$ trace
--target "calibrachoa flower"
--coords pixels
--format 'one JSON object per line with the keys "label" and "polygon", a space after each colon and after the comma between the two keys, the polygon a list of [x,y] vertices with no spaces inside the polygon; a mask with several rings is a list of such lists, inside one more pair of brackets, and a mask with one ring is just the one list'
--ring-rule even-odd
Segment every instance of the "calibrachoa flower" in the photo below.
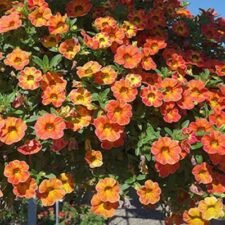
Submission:
{"label": "calibrachoa flower", "polygon": [[7,55],[4,61],[5,64],[12,67],[17,70],[22,70],[25,66],[29,64],[29,59],[31,55],[32,54],[23,50],[18,47],[12,51],[12,52]]}
{"label": "calibrachoa flower", "polygon": [[212,169],[208,164],[204,162],[204,163],[199,164],[194,167],[192,171],[193,176],[194,174],[195,179],[199,184],[203,183],[204,184],[208,184],[212,182]]}
{"label": "calibrachoa flower", "polygon": [[132,69],[136,68],[141,61],[142,57],[142,53],[141,52],[137,47],[130,45],[123,45],[118,48],[114,57],[114,61],[120,65],[124,65],[123,66],[128,69]]}
{"label": "calibrachoa flower", "polygon": [[63,187],[64,191],[68,194],[68,193],[72,193],[74,190],[75,185],[74,184],[74,180],[72,176],[72,174],[66,173],[61,173],[59,177],[59,180],[61,180]]}
{"label": "calibrachoa flower", "polygon": [[40,199],[43,206],[52,206],[57,201],[62,200],[66,193],[64,189],[63,188],[63,184],[60,179],[54,178],[49,178],[51,179],[46,179],[41,182],[38,189],[38,195]]}
{"label": "calibrachoa flower", "polygon": [[38,153],[40,150],[41,152],[42,147],[41,143],[37,140],[33,139],[32,140],[28,140],[21,146],[20,146],[17,148],[18,152],[22,153],[24,155],[30,155]]}
{"label": "calibrachoa flower", "polygon": [[156,161],[161,164],[164,165],[168,164],[172,165],[177,163],[180,159],[181,149],[179,145],[178,141],[172,140],[171,138],[167,137],[162,137],[160,138],[152,144],[151,151],[151,152],[154,156]]}
{"label": "calibrachoa flower", "polygon": [[66,12],[69,17],[78,17],[86,15],[90,10],[91,10],[92,6],[91,2],[88,0],[72,0],[68,2],[66,6]]}
{"label": "calibrachoa flower", "polygon": [[130,86],[133,88],[137,88],[141,86],[142,78],[142,76],[138,74],[129,73],[131,74],[127,74],[125,78],[125,80],[129,82]]}
{"label": "calibrachoa flower", "polygon": [[101,201],[106,202],[114,203],[119,201],[120,197],[120,187],[117,181],[113,178],[106,178],[99,180],[99,181],[95,187],[98,195],[101,200]]}
{"label": "calibrachoa flower", "polygon": [[173,174],[180,168],[180,164],[179,162],[175,164],[171,165],[172,164],[166,164],[164,165],[157,162],[155,164],[156,171],[159,173],[159,176],[165,178],[163,177],[167,177],[172,174]]}
{"label": "calibrachoa flower", "polygon": [[108,218],[112,217],[115,213],[117,208],[119,207],[119,203],[117,202],[112,202],[114,203],[108,202],[103,202],[98,194],[96,194],[92,197],[91,202],[91,211],[96,214],[105,217],[103,218]]}
{"label": "calibrachoa flower", "polygon": [[66,125],[64,121],[61,117],[51,114],[44,114],[44,115],[38,118],[34,126],[37,137],[43,140],[50,139],[58,139],[64,136],[64,130],[66,127]]}
{"label": "calibrachoa flower", "polygon": [[54,152],[58,152],[60,151],[68,145],[69,141],[65,140],[64,138],[60,138],[60,139],[53,140],[53,145],[52,143],[51,150]]}
{"label": "calibrachoa flower", "polygon": [[165,103],[161,106],[160,111],[163,116],[164,121],[166,121],[168,123],[178,122],[181,118],[181,115],[179,109],[175,104],[174,102],[167,102],[169,103]]}
{"label": "calibrachoa flower", "polygon": [[27,67],[21,71],[20,72],[18,77],[18,81],[19,81],[18,85],[25,90],[33,90],[37,89],[40,85],[40,81],[42,80],[42,72],[34,67]]}
{"label": "calibrachoa flower", "polygon": [[21,182],[17,184],[13,185],[13,192],[17,197],[29,199],[34,198],[36,194],[36,191],[38,187],[36,182],[35,179],[31,178],[28,178],[25,182]]}
{"label": "calibrachoa flower", "polygon": [[72,60],[80,50],[80,45],[78,41],[79,40],[73,39],[68,39],[66,40],[60,44],[59,48],[59,52],[66,58],[70,60]]}
{"label": "calibrachoa flower", "polygon": [[88,109],[91,105],[92,100],[92,96],[91,94],[87,89],[80,87],[81,88],[71,90],[70,94],[69,92],[69,97],[74,104],[77,105],[82,105],[87,107]]}
{"label": "calibrachoa flower", "polygon": [[101,70],[101,66],[98,62],[94,61],[90,61],[88,62],[82,66],[78,67],[77,68],[77,74],[79,77],[80,78],[88,77],[92,77],[93,75]]}
{"label": "calibrachoa flower", "polygon": [[69,28],[68,24],[66,22],[67,17],[66,15],[62,16],[59,12],[55,15],[51,16],[48,22],[48,26],[50,34],[56,35],[59,34],[63,34],[68,32]]}
{"label": "calibrachoa flower", "polygon": [[106,113],[107,111],[107,116],[112,123],[116,123],[122,126],[129,124],[130,120],[132,116],[132,106],[129,104],[120,102],[117,100],[110,100],[105,107]]}
{"label": "calibrachoa flower", "polygon": [[213,196],[211,197],[206,197],[204,200],[200,201],[198,207],[200,211],[202,214],[202,218],[208,221],[212,219],[216,219],[220,218],[224,216],[223,205],[222,201],[221,200],[216,198]]}
{"label": "calibrachoa flower", "polygon": [[127,102],[131,102],[135,99],[138,92],[136,88],[133,88],[127,80],[122,79],[120,80],[115,82],[111,88],[111,89],[113,93],[114,97],[121,101]]}
{"label": "calibrachoa flower", "polygon": [[0,141],[8,145],[18,142],[25,136],[25,132],[27,128],[27,126],[22,119],[13,117],[9,117],[5,119],[4,124],[4,125],[0,131]]}
{"label": "calibrachoa flower", "polygon": [[110,142],[113,142],[119,139],[121,134],[123,133],[123,127],[115,123],[112,123],[108,117],[106,116],[99,116],[94,120],[95,132],[96,136],[102,141],[106,140]]}
{"label": "calibrachoa flower", "polygon": [[137,193],[139,197],[139,200],[142,204],[147,205],[151,204],[155,204],[160,200],[161,190],[157,182],[154,182],[150,180],[146,180],[144,186],[137,188]]}
{"label": "calibrachoa flower", "polygon": [[206,225],[209,223],[203,219],[200,210],[196,207],[197,208],[192,208],[187,211],[184,212],[183,217],[184,222],[188,224],[189,225]]}
{"label": "calibrachoa flower", "polygon": [[150,85],[147,87],[143,88],[141,94],[142,102],[147,106],[160,107],[162,105],[163,101],[163,95],[159,90],[159,89],[154,86]]}
{"label": "calibrachoa flower", "polygon": [[16,12],[14,13],[12,13],[8,15],[2,16],[0,19],[0,33],[4,33],[12,30],[15,30],[21,27],[22,25],[22,21],[19,14]]}
{"label": "calibrachoa flower", "polygon": [[92,150],[88,150],[85,155],[85,160],[88,164],[90,168],[94,168],[101,167],[103,164],[103,157],[101,152],[99,151]]}
{"label": "calibrachoa flower", "polygon": [[30,177],[29,168],[28,164],[24,161],[15,160],[10,162],[5,166],[4,171],[4,176],[7,177],[7,181],[15,185],[19,183],[24,182]]}
{"label": "calibrachoa flower", "polygon": [[113,68],[112,66],[107,66],[102,68],[100,68],[102,69],[98,72],[94,74],[94,80],[97,84],[104,85],[110,85],[114,83],[117,77],[117,73]]}

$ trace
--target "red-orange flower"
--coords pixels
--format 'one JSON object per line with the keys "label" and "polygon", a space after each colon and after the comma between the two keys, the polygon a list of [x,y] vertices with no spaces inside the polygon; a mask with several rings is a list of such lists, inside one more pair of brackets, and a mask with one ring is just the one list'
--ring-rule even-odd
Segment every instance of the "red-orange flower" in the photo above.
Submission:
{"label": "red-orange flower", "polygon": [[59,34],[57,35],[50,35],[44,36],[41,40],[42,45],[46,48],[56,47],[60,41],[61,40],[61,36]]}
{"label": "red-orange flower", "polygon": [[94,26],[100,31],[110,33],[111,31],[115,31],[117,27],[117,22],[113,17],[107,16],[105,17],[100,17],[96,18],[94,22]]}
{"label": "red-orange flower", "polygon": [[207,120],[203,118],[200,118],[195,121],[190,123],[189,127],[191,131],[195,134],[198,133],[202,133],[204,134],[206,132],[210,132],[212,130],[212,126]]}
{"label": "red-orange flower", "polygon": [[155,63],[151,57],[143,57],[141,63],[143,69],[148,71],[149,70],[155,70],[157,67],[156,63]]}
{"label": "red-orange flower", "polygon": [[220,127],[225,124],[225,112],[220,110],[215,110],[209,117],[209,119],[210,123],[215,125],[219,127]]}
{"label": "red-orange flower", "polygon": [[22,26],[22,21],[20,17],[19,13],[15,12],[13,13],[12,13],[8,15],[2,16],[0,19],[0,33],[4,33],[12,30],[15,30]]}
{"label": "red-orange flower", "polygon": [[62,118],[52,114],[44,114],[44,115],[38,118],[34,126],[37,137],[43,140],[49,139],[60,139],[64,134],[64,130],[66,127],[64,120]]}
{"label": "red-orange flower", "polygon": [[137,189],[137,193],[139,197],[139,201],[144,205],[155,204],[160,201],[161,190],[157,182],[154,182],[150,180],[146,180],[148,181],[145,181],[145,184]]}
{"label": "red-orange flower", "polygon": [[18,142],[25,136],[25,132],[27,128],[27,126],[22,119],[13,117],[8,117],[5,121],[4,125],[0,131],[0,141],[8,145]]}
{"label": "red-orange flower", "polygon": [[160,86],[163,92],[164,96],[163,100],[166,102],[175,102],[179,101],[182,97],[182,94],[183,90],[179,81],[175,79],[171,78],[165,78],[160,84]]}
{"label": "red-orange flower", "polygon": [[117,202],[112,203],[110,202],[103,202],[98,194],[96,194],[92,197],[91,202],[91,211],[96,214],[105,217],[103,218],[108,218],[112,217],[115,213],[117,208],[119,207],[119,203]]}
{"label": "red-orange flower", "polygon": [[79,105],[81,106],[77,106],[75,110],[71,112],[71,113],[68,119],[68,127],[74,131],[77,131],[85,127],[88,127],[90,125],[92,118],[91,113],[86,107]]}
{"label": "red-orange flower", "polygon": [[18,151],[24,155],[30,155],[38,153],[42,148],[42,147],[39,141],[34,139],[30,140],[28,140],[21,146],[17,148]]}
{"label": "red-orange flower", "polygon": [[216,73],[218,76],[225,76],[225,63],[222,63],[215,65]]}
{"label": "red-orange flower", "polygon": [[66,12],[69,17],[80,17],[85,15],[90,11],[92,7],[92,3],[88,0],[73,0],[69,1],[66,5]]}
{"label": "red-orange flower", "polygon": [[159,173],[159,176],[164,178],[170,175],[170,174],[174,174],[179,168],[180,167],[180,163],[179,162],[175,164],[172,165],[168,164],[163,165],[157,162],[155,164],[156,171]]}
{"label": "red-orange flower", "polygon": [[120,65],[124,65],[123,66],[128,69],[132,69],[136,68],[141,61],[142,57],[142,53],[141,52],[137,47],[130,45],[123,45],[118,48],[114,57],[114,61]]}
{"label": "red-orange flower", "polygon": [[38,187],[36,182],[35,179],[31,178],[29,178],[24,182],[23,182],[13,185],[13,192],[17,197],[29,199],[34,198],[36,194],[36,191]]}
{"label": "red-orange flower", "polygon": [[165,103],[161,106],[160,111],[163,116],[164,121],[168,122],[166,123],[171,123],[179,121],[181,118],[181,116],[178,108],[175,104],[174,102],[168,102],[166,103]]}
{"label": "red-orange flower", "polygon": [[173,26],[173,31],[174,31],[176,35],[183,37],[187,37],[189,34],[189,28],[186,22],[182,21],[178,21],[174,23]]}
{"label": "red-orange flower", "polygon": [[207,184],[211,183],[213,179],[212,178],[211,172],[212,174],[211,168],[208,164],[204,162],[204,163],[199,164],[194,167],[192,171],[192,173],[194,176],[196,181],[200,184],[202,183],[203,184]]}
{"label": "red-orange flower", "polygon": [[78,78],[91,77],[96,73],[99,72],[101,68],[101,66],[98,62],[94,61],[90,61],[88,62],[82,66],[78,67],[77,68],[77,75],[80,77]]}
{"label": "red-orange flower", "polygon": [[203,145],[203,150],[207,152],[209,154],[214,154],[225,155],[225,145],[224,141],[225,139],[225,135],[218,131],[212,131],[208,134],[203,136],[201,140],[201,141]]}
{"label": "red-orange flower", "polygon": [[30,177],[29,168],[28,164],[25,161],[13,160],[6,165],[4,169],[4,176],[7,177],[7,181],[10,183],[14,184],[14,185],[19,183],[24,182]]}
{"label": "red-orange flower", "polygon": [[151,152],[154,156],[156,161],[157,162],[163,165],[169,164],[172,165],[176,164],[180,159],[181,149],[179,145],[178,141],[172,140],[171,138],[167,137],[162,137],[160,138],[152,144],[151,151]]}
{"label": "red-orange flower", "polygon": [[51,179],[47,179],[43,180],[39,186],[38,192],[38,196],[40,199],[43,206],[52,206],[57,201],[62,200],[65,194],[65,192],[63,188],[63,184],[60,179],[54,178],[49,178]]}
{"label": "red-orange flower", "polygon": [[120,187],[117,181],[113,178],[105,178],[100,180],[99,181],[95,187],[97,192],[97,193],[101,200],[101,201],[106,202],[112,202],[110,203],[118,202],[120,198]]}
{"label": "red-orange flower", "polygon": [[66,40],[60,44],[59,48],[59,52],[66,58],[70,60],[72,60],[80,50],[80,45],[78,41],[79,40],[73,39],[68,39]]}
{"label": "red-orange flower", "polygon": [[123,133],[123,127],[122,127],[119,125],[111,122],[111,120],[106,116],[99,116],[101,117],[97,117],[94,121],[95,131],[96,136],[102,141],[105,140],[112,142],[113,142],[119,139],[121,134]]}
{"label": "red-orange flower", "polygon": [[136,88],[131,87],[130,83],[126,80],[122,79],[120,80],[115,82],[111,88],[112,91],[115,98],[121,101],[127,102],[131,102],[134,101],[138,92]]}
{"label": "red-orange flower", "polygon": [[65,95],[65,90],[63,86],[59,85],[53,85],[55,86],[50,86],[44,89],[44,90],[41,97],[42,99],[42,103],[43,105],[47,105],[51,104],[56,107],[60,107],[65,100],[66,96]]}
{"label": "red-orange flower", "polygon": [[165,40],[160,37],[156,37],[158,36],[154,37],[151,37],[147,39],[146,39],[145,43],[143,47],[143,52],[145,56],[154,55],[158,53],[160,49],[164,49],[167,45],[165,41]]}
{"label": "red-orange flower", "polygon": [[90,168],[94,168],[101,167],[103,164],[103,157],[101,152],[99,151],[92,150],[88,150],[85,155],[85,160],[88,164]]}
{"label": "red-orange flower", "polygon": [[142,102],[147,106],[160,107],[162,105],[163,95],[159,90],[159,89],[154,86],[150,85],[149,86],[142,89],[141,94]]}
{"label": "red-orange flower", "polygon": [[128,82],[132,88],[137,88],[141,86],[142,82],[142,76],[138,74],[132,73],[130,73],[126,75],[125,80],[128,81]]}
{"label": "red-orange flower", "polygon": [[117,77],[117,73],[113,68],[112,66],[107,66],[102,68],[100,68],[102,69],[98,72],[94,74],[94,80],[97,84],[104,85],[109,85],[115,82],[115,81]]}
{"label": "red-orange flower", "polygon": [[17,70],[22,70],[25,66],[29,64],[29,60],[31,53],[22,50],[18,47],[12,51],[12,52],[7,55],[4,61],[5,64],[12,67]]}
{"label": "red-orange flower", "polygon": [[110,100],[105,107],[106,113],[107,111],[107,116],[112,123],[116,123],[122,126],[129,124],[130,120],[132,116],[132,107],[131,105],[126,103],[120,102],[117,100]]}
{"label": "red-orange flower", "polygon": [[62,16],[59,12],[55,15],[50,17],[49,22],[49,28],[48,26],[50,34],[54,34],[54,35],[67,33],[69,29],[69,27],[67,23],[66,22],[67,17],[66,15]]}
{"label": "red-orange flower", "polygon": [[21,71],[20,72],[18,77],[18,81],[19,81],[18,85],[25,90],[34,90],[38,88],[40,86],[40,82],[42,78],[42,74],[40,70],[38,70],[34,67],[27,67]]}
{"label": "red-orange flower", "polygon": [[52,15],[50,8],[44,6],[42,7],[38,7],[33,11],[29,14],[28,18],[33,25],[37,27],[48,26],[48,22],[50,18]]}

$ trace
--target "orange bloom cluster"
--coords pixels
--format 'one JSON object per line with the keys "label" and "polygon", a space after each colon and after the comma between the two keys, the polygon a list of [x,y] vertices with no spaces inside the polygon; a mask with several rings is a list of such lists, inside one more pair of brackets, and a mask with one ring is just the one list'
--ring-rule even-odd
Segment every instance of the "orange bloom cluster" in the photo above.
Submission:
{"label": "orange bloom cluster", "polygon": [[120,187],[117,181],[113,178],[104,178],[97,183],[96,188],[97,194],[96,194],[92,197],[91,204],[91,209],[93,212],[106,218],[112,217],[115,213],[115,211],[118,207],[119,206],[118,202],[120,198]]}

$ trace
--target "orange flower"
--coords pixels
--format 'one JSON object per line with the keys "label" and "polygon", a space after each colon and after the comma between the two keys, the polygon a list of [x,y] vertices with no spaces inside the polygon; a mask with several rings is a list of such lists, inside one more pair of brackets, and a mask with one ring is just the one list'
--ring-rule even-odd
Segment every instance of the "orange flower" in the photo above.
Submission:
{"label": "orange flower", "polygon": [[157,162],[156,161],[155,166],[156,170],[159,174],[160,177],[164,178],[170,175],[170,174],[174,174],[179,168],[180,167],[180,163],[179,162],[175,164],[171,165],[169,164],[163,165]]}
{"label": "orange flower", "polygon": [[165,40],[160,37],[156,37],[158,36],[154,37],[151,37],[147,39],[146,39],[145,43],[143,47],[143,52],[145,56],[154,55],[158,53],[160,49],[164,49],[167,45],[165,41]]}
{"label": "orange flower", "polygon": [[52,114],[44,114],[44,115],[38,118],[34,126],[37,137],[43,140],[49,139],[60,139],[64,134],[64,130],[66,127],[64,120],[62,118]]}
{"label": "orange flower", "polygon": [[218,195],[218,193],[222,194],[225,193],[225,181],[224,176],[218,173],[213,173],[213,179],[212,183],[208,184],[207,185],[207,189],[208,193],[213,193],[211,194],[217,193]]}
{"label": "orange flower", "polygon": [[94,120],[95,132],[96,135],[101,141],[106,140],[110,142],[113,142],[119,139],[121,134],[123,133],[123,127],[119,126],[118,124],[112,123],[110,119],[106,116],[100,116]]}
{"label": "orange flower", "polygon": [[160,107],[162,105],[163,95],[155,86],[149,85],[149,86],[142,89],[141,94],[142,102],[147,106]]}
{"label": "orange flower", "polygon": [[171,78],[166,78],[160,83],[160,87],[161,87],[164,94],[164,96],[163,100],[166,102],[175,102],[179,101],[182,97],[182,94],[183,90],[179,81],[175,79]]}
{"label": "orange flower", "polygon": [[30,140],[28,140],[21,146],[17,148],[18,151],[24,155],[30,155],[38,153],[42,148],[42,147],[39,141],[34,139]]}
{"label": "orange flower", "polygon": [[146,70],[155,70],[157,67],[156,63],[155,63],[151,57],[143,57],[141,63],[143,69]]}
{"label": "orange flower", "polygon": [[94,74],[94,80],[97,84],[102,85],[110,85],[114,83],[116,79],[118,74],[117,73],[113,68],[112,66],[107,66],[102,68],[100,68],[102,69],[98,72]]}
{"label": "orange flower", "polygon": [[142,82],[142,76],[138,74],[130,73],[131,74],[127,74],[125,78],[126,82],[127,80],[129,84],[132,88],[137,88],[141,86]]}
{"label": "orange flower", "polygon": [[172,28],[175,34],[181,37],[187,37],[189,34],[190,33],[189,28],[186,22],[182,21],[178,21],[174,23]]}
{"label": "orange flower", "polygon": [[71,90],[70,95],[69,93],[69,97],[74,104],[77,105],[82,105],[88,107],[86,108],[90,108],[92,100],[92,96],[90,92],[86,89],[82,87],[80,88]]}
{"label": "orange flower", "polygon": [[130,45],[123,45],[118,48],[117,47],[116,53],[114,56],[114,61],[120,65],[122,65],[126,68],[128,69],[132,69],[136,68],[141,61],[142,57],[142,53],[141,52],[137,47]]}
{"label": "orange flower", "polygon": [[128,18],[130,22],[136,26],[138,30],[144,30],[145,27],[147,22],[147,16],[145,10],[141,9],[139,10],[134,10],[130,11],[129,15],[128,13]]}
{"label": "orange flower", "polygon": [[72,193],[74,189],[74,180],[71,174],[65,173],[61,173],[59,177],[59,180],[62,182],[63,188],[66,193],[67,194]]}
{"label": "orange flower", "polygon": [[105,16],[107,17],[99,17],[94,21],[94,25],[97,29],[98,30],[104,32],[110,33],[111,31],[115,31],[117,27],[117,21],[113,18],[109,16]]}
{"label": "orange flower", "polygon": [[12,52],[7,55],[5,60],[4,61],[5,65],[11,66],[12,67],[17,70],[22,70],[25,66],[29,64],[29,59],[31,55],[31,53],[22,50],[18,47],[12,51]]}
{"label": "orange flower", "polygon": [[206,225],[209,223],[205,221],[202,217],[202,215],[199,209],[197,208],[193,208],[189,209],[190,210],[184,212],[183,217],[184,222],[188,224],[189,225]]}
{"label": "orange flower", "polygon": [[62,87],[60,88],[66,89],[67,82],[63,77],[56,73],[52,72],[47,72],[47,73],[43,75],[41,82],[41,87],[42,89],[46,89],[49,86],[53,86],[57,85]]}
{"label": "orange flower", "polygon": [[168,123],[178,122],[181,118],[181,116],[178,108],[175,104],[174,102],[169,102],[165,103],[161,106],[160,111],[163,116],[164,121],[166,121]]}
{"label": "orange flower", "polygon": [[207,93],[206,91],[205,97],[207,102],[209,102],[210,107],[214,110],[223,110],[224,108],[225,102],[225,98],[223,94],[217,91],[208,91]]}
{"label": "orange flower", "polygon": [[13,160],[6,165],[4,169],[4,176],[7,177],[7,181],[15,185],[19,183],[24,182],[30,177],[29,171],[29,167],[27,163],[25,161]]}
{"label": "orange flower", "polygon": [[129,124],[130,120],[132,116],[132,107],[130,104],[119,102],[121,101],[115,100],[110,100],[105,107],[106,113],[107,111],[107,116],[112,123],[116,123],[122,126]]}
{"label": "orange flower", "polygon": [[209,119],[210,123],[215,125],[219,127],[221,127],[224,123],[225,125],[225,112],[220,110],[215,110],[209,117]]}
{"label": "orange flower", "polygon": [[55,15],[50,17],[49,22],[49,28],[48,26],[50,34],[56,35],[59,34],[63,34],[68,32],[69,28],[68,24],[66,24],[67,15],[66,17],[66,15],[62,16],[59,12]]}
{"label": "orange flower", "polygon": [[137,30],[137,28],[134,24],[128,21],[124,21],[122,25],[122,29],[124,30],[126,37],[130,39],[131,38],[136,36],[138,28]]}
{"label": "orange flower", "polygon": [[200,133],[200,132],[204,134],[204,133],[209,132],[212,130],[212,126],[206,119],[200,118],[195,121],[190,123],[189,127],[190,129],[194,134],[199,133]]}
{"label": "orange flower", "polygon": [[90,11],[92,7],[92,3],[88,0],[73,0],[69,1],[66,5],[66,12],[69,17],[80,17],[85,15]]}
{"label": "orange flower", "polygon": [[108,218],[112,217],[115,213],[117,208],[119,207],[119,203],[117,202],[112,203],[110,202],[103,202],[99,196],[100,195],[96,194],[92,197],[91,202],[91,211],[96,214],[105,217],[103,218]]}
{"label": "orange flower", "polygon": [[41,97],[42,99],[42,103],[43,105],[47,105],[51,104],[56,107],[60,107],[65,100],[65,90],[63,86],[59,85],[53,85],[55,86],[50,86],[45,89],[44,90]]}
{"label": "orange flower", "polygon": [[90,61],[88,62],[82,66],[78,67],[77,68],[77,75],[80,77],[78,78],[91,77],[96,73],[99,72],[101,68],[101,66],[98,62],[94,61]]}
{"label": "orange flower", "polygon": [[88,127],[90,124],[92,119],[91,112],[85,107],[81,106],[77,106],[76,108],[77,109],[72,112],[71,112],[68,122],[68,127],[72,129],[74,131],[78,131],[85,127]]}
{"label": "orange flower", "polygon": [[144,205],[155,204],[160,201],[161,190],[157,182],[154,182],[150,180],[146,180],[144,186],[139,187],[137,190],[137,194],[139,197],[139,201]]}
{"label": "orange flower", "polygon": [[37,89],[40,85],[40,82],[42,78],[42,74],[40,70],[38,70],[34,67],[26,67],[26,68],[21,71],[20,71],[18,79],[19,82],[18,85],[25,90],[33,90]]}
{"label": "orange flower", "polygon": [[23,121],[22,119],[13,117],[8,117],[5,121],[4,125],[0,131],[0,141],[8,145],[10,145],[14,143],[18,142],[25,136],[25,132],[27,128],[27,126]]}
{"label": "orange flower", "polygon": [[22,21],[20,17],[19,13],[15,12],[13,13],[12,13],[8,15],[2,16],[0,19],[0,34],[3,33],[13,30],[15,30],[21,27],[22,25]]}
{"label": "orange flower", "polygon": [[124,145],[124,135],[122,134],[119,139],[114,142],[110,142],[105,140],[103,142],[102,140],[101,147],[104,149],[109,150],[113,148],[118,148]]}
{"label": "orange flower", "polygon": [[85,160],[88,164],[90,168],[94,168],[101,167],[103,164],[103,160],[102,153],[99,151],[92,150],[88,150],[85,155]]}
{"label": "orange flower", "polygon": [[51,179],[47,179],[43,180],[39,186],[38,193],[38,195],[41,201],[43,206],[50,206],[54,205],[56,201],[62,200],[66,193],[65,192],[63,188],[63,184],[62,183],[59,179],[55,178],[49,178]]}
{"label": "orange flower", "polygon": [[201,141],[203,145],[203,150],[207,152],[209,154],[214,154],[225,155],[225,145],[224,141],[225,139],[225,135],[218,131],[212,131],[208,134],[203,136],[201,140]]}
{"label": "orange flower", "polygon": [[56,47],[59,42],[60,42],[61,38],[61,36],[59,35],[46,35],[48,36],[44,36],[41,40],[42,45],[46,48]]}
{"label": "orange flower", "polygon": [[37,27],[48,26],[48,22],[50,18],[52,15],[50,8],[44,6],[42,7],[38,7],[33,11],[29,14],[28,18],[33,25]]}
{"label": "orange flower", "polygon": [[224,216],[223,205],[222,201],[221,200],[216,198],[213,196],[211,197],[207,197],[203,200],[199,202],[199,206],[198,207],[200,211],[202,214],[202,218],[208,221],[212,219],[218,219]]}
{"label": "orange flower", "polygon": [[122,79],[120,80],[115,82],[111,88],[112,91],[115,98],[121,101],[126,102],[130,102],[134,101],[138,92],[136,88],[132,88],[130,84],[127,80]]}
{"label": "orange flower", "polygon": [[[166,63],[170,69],[174,71],[175,70],[186,70],[186,63],[182,56],[181,55],[177,53],[172,50],[171,53],[170,51],[166,58]],[[165,58],[165,55],[164,56]]]}
{"label": "orange flower", "polygon": [[66,40],[60,44],[59,48],[59,52],[66,58],[70,60],[72,60],[80,50],[80,45],[78,41],[79,40],[73,39],[68,39]]}
{"label": "orange flower", "polygon": [[33,9],[35,7],[48,7],[48,3],[44,0],[29,0],[27,1],[28,3],[29,8]]}
{"label": "orange flower", "polygon": [[100,180],[99,181],[95,187],[98,195],[101,200],[101,201],[106,202],[114,203],[119,201],[120,197],[120,187],[117,181],[113,178],[108,177]]}
{"label": "orange flower", "polygon": [[97,33],[94,37],[95,39],[98,43],[98,47],[99,49],[103,48],[107,48],[111,46],[112,44],[112,40],[108,34],[109,33],[103,32],[99,32],[101,33]]}
{"label": "orange flower", "polygon": [[163,165],[169,164],[172,165],[176,164],[180,159],[181,149],[178,143],[179,142],[171,139],[172,138],[166,137],[162,137],[160,138],[152,144],[151,151],[151,152],[154,156],[156,161],[157,162]]}
{"label": "orange flower", "polygon": [[208,184],[212,182],[212,178],[211,173],[212,173],[211,168],[208,164],[204,162],[204,163],[199,164],[194,167],[192,171],[193,176],[194,174],[195,179],[199,184],[203,183],[204,184]]}
{"label": "orange flower", "polygon": [[221,63],[217,65],[215,65],[216,73],[218,76],[225,76],[225,63]]}
{"label": "orange flower", "polygon": [[24,182],[13,185],[13,192],[17,197],[29,199],[34,198],[36,194],[36,191],[38,187],[36,182],[35,179],[31,178],[29,178]]}

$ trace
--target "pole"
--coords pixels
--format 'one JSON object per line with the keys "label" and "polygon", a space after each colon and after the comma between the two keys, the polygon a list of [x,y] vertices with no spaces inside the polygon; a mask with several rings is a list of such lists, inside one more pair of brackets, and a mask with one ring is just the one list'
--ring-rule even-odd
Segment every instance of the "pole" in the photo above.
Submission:
{"label": "pole", "polygon": [[56,204],[56,210],[55,214],[56,218],[56,225],[59,225],[59,201],[57,201]]}
{"label": "pole", "polygon": [[34,199],[29,199],[28,202],[28,225],[37,225],[37,207],[36,200]]}

